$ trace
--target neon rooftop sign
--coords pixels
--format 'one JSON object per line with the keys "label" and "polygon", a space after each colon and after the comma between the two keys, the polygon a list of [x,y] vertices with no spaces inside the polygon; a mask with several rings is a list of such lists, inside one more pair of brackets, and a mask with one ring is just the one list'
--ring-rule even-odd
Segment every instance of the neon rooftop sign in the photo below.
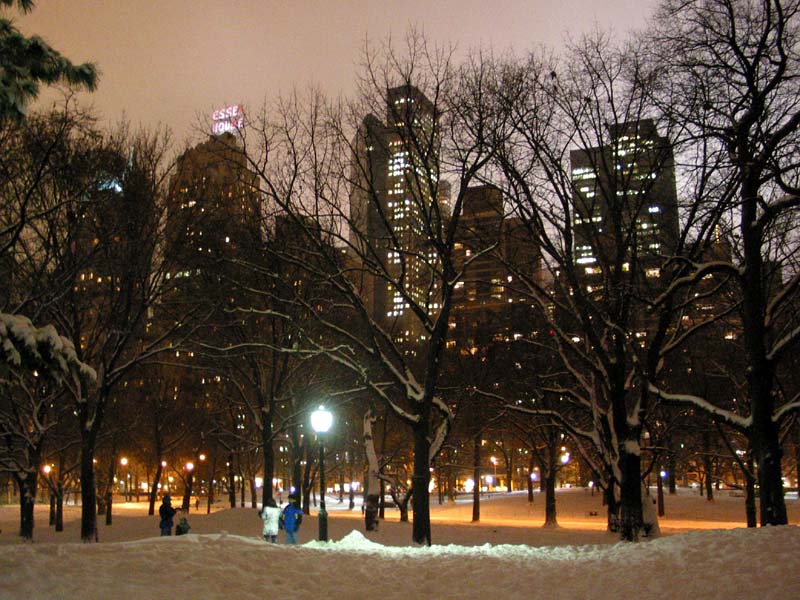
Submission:
{"label": "neon rooftop sign", "polygon": [[228,132],[241,130],[244,126],[244,108],[240,105],[232,105],[213,111],[212,116],[212,130],[213,134],[218,135]]}

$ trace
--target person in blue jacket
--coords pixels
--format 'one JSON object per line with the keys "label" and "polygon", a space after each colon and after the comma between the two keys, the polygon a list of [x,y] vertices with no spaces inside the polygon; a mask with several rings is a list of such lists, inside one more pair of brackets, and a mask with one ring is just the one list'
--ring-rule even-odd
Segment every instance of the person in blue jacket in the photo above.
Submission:
{"label": "person in blue jacket", "polygon": [[299,499],[297,495],[291,494],[289,497],[289,502],[282,512],[281,517],[282,526],[286,535],[285,544],[297,544],[297,533],[302,521],[302,510],[298,507]]}
{"label": "person in blue jacket", "polygon": [[173,518],[177,511],[171,504],[171,498],[169,495],[165,495],[162,500],[162,504],[159,509],[161,536],[172,536]]}

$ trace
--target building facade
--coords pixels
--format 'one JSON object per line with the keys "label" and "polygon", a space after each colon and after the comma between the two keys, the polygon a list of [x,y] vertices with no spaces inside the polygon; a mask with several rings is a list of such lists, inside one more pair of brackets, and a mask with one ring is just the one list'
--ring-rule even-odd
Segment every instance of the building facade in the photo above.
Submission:
{"label": "building facade", "polygon": [[388,89],[386,99],[386,122],[368,114],[362,121],[353,146],[352,186],[350,195],[351,247],[362,267],[359,284],[371,318],[389,329],[396,342],[413,342],[422,335],[418,316],[411,311],[413,303],[432,315],[438,310],[437,291],[430,286],[431,270],[436,268],[438,257],[429,245],[428,227],[446,217],[445,201],[449,193],[449,186],[440,186],[438,168],[438,141],[435,126],[433,105],[419,89],[409,85]]}
{"label": "building facade", "polygon": [[664,258],[673,253],[678,237],[677,195],[672,151],[668,140],[660,136],[652,120],[642,120],[611,126],[609,143],[603,147],[572,151],[570,155],[573,190],[573,220],[575,236],[574,257],[583,284],[589,293],[607,288],[608,269],[617,269],[632,272],[634,277],[657,283]]}

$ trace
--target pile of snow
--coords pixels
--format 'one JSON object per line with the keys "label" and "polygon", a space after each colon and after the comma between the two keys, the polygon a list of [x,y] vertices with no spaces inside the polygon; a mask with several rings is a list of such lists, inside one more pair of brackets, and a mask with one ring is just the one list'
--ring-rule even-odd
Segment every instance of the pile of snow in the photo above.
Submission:
{"label": "pile of snow", "polygon": [[[181,597],[209,599],[283,598],[288,600],[320,597],[397,599],[434,598],[472,599],[501,596],[605,599],[625,597],[674,598],[782,598],[800,594],[800,529],[791,526],[748,530],[742,527],[744,499],[721,492],[713,503],[688,490],[667,499],[667,518],[661,520],[662,537],[637,544],[624,544],[605,531],[601,498],[584,490],[558,490],[559,529],[542,529],[543,508],[540,495],[529,505],[524,493],[486,496],[481,505],[482,523],[470,523],[472,505],[465,500],[432,507],[433,547],[411,545],[411,524],[398,521],[396,511],[389,511],[378,532],[365,532],[362,514],[329,497],[329,542],[316,542],[318,524],[315,513],[303,519],[299,546],[271,545],[261,539],[261,520],[254,508],[223,509],[189,514],[191,535],[159,538],[158,517],[148,516],[146,503],[115,503],[113,525],[100,524],[99,544],[79,543],[79,506],[66,506],[65,531],[57,534],[47,523],[47,507],[37,505],[34,543],[22,543],[17,535],[18,506],[0,505],[0,598],[124,598],[128,600]],[[787,502],[791,522],[798,522],[800,507],[794,498]]]}
{"label": "pile of snow", "polygon": [[176,597],[237,600],[271,598],[297,599],[378,597],[384,600],[418,598],[455,598],[466,600],[490,597],[528,597],[543,593],[549,598],[768,598],[791,597],[800,592],[800,528],[787,527],[706,531],[670,536],[639,544],[547,547],[516,545],[385,547],[354,531],[335,542],[312,542],[296,547],[267,544],[255,537],[211,534],[146,539],[133,542],[98,544],[19,544],[0,547],[0,598],[124,598],[128,600]]}

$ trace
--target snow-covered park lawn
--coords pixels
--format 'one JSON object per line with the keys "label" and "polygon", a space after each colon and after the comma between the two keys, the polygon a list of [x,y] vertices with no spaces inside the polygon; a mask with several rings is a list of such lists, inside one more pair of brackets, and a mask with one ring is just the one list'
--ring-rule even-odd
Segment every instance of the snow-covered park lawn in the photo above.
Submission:
{"label": "snow-covered park lawn", "polygon": [[[0,506],[0,599],[152,599],[179,598],[231,600],[273,598],[288,600],[299,598],[459,599],[506,597],[585,598],[790,598],[800,593],[800,529],[796,526],[749,530],[742,528],[743,499],[722,491],[713,504],[688,491],[667,499],[667,518],[661,521],[662,537],[638,544],[622,544],[605,531],[600,499],[580,489],[558,492],[560,529],[541,529],[543,498],[537,494],[532,508],[523,493],[483,498],[481,524],[470,524],[471,504],[462,500],[455,505],[433,506],[433,548],[410,547],[411,525],[397,522],[396,511],[391,511],[378,532],[365,533],[359,507],[350,513],[333,498],[328,498],[330,543],[316,543],[317,523],[315,516],[305,518],[300,535],[301,546],[268,545],[260,539],[260,521],[254,508],[223,509],[190,514],[191,534],[183,537],[158,538],[157,517],[147,517],[145,503],[117,504],[112,526],[100,525],[100,544],[79,544],[78,508],[68,507],[65,531],[57,534],[47,526],[46,508],[37,509],[34,543],[21,543],[17,535],[17,507]],[[800,522],[798,500],[788,499],[791,524]]]}

